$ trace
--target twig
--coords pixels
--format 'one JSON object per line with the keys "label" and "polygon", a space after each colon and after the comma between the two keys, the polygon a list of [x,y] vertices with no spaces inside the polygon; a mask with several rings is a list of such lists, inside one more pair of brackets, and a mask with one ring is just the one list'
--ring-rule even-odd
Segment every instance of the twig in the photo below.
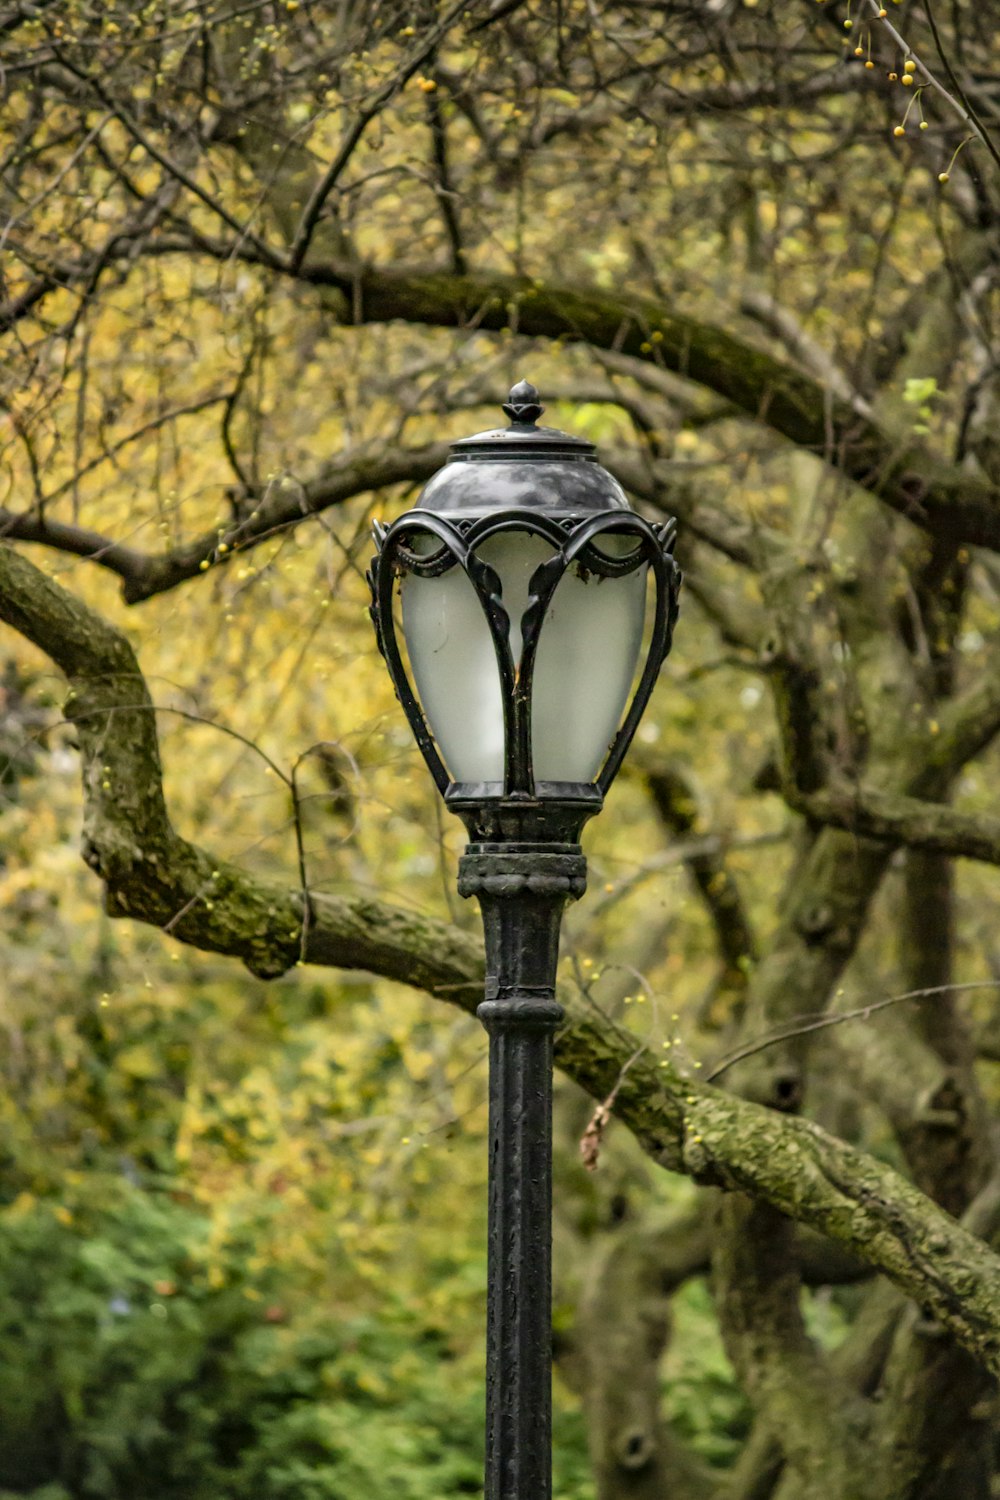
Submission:
{"label": "twig", "polygon": [[631,1067],[647,1050],[646,1044],[642,1043],[623,1065],[613,1088],[604,1100],[596,1106],[580,1141],[580,1153],[584,1167],[591,1172],[597,1169],[604,1133],[610,1121],[613,1108],[618,1094]]}
{"label": "twig", "polygon": [[739,1049],[726,1057],[705,1075],[705,1082],[710,1083],[741,1061],[758,1054],[786,1040],[824,1030],[857,1019],[866,1020],[881,1011],[904,1002],[981,989],[1000,988],[1000,980],[982,980],[958,984],[952,984],[922,988],[872,1002],[854,1010],[838,1014],[827,1014],[811,1017],[803,1017]]}
{"label": "twig", "polygon": [[924,6],[943,64],[962,99],[955,97],[936,77],[914,52],[912,47],[886,16],[882,14],[883,7],[875,0],[868,0],[869,9],[875,18],[907,56],[912,56],[918,71],[932,89],[945,99],[987,149],[996,162],[1000,165],[1000,154],[979,122],[968,102],[961,102],[965,95],[943,53],[935,24],[926,0]]}
{"label": "twig", "polygon": [[351,158],[367,127],[432,54],[453,23],[471,4],[473,0],[457,0],[406,63],[376,94],[372,102],[361,111],[344,134],[335,157],[314,188],[295,233],[287,259],[287,269],[294,277],[301,268],[316,226],[325,203]]}

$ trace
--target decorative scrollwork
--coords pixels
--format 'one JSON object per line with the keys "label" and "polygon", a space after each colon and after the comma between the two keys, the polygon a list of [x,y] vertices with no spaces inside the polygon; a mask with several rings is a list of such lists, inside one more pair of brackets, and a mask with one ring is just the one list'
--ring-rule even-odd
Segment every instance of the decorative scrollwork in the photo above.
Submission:
{"label": "decorative scrollwork", "polygon": [[[560,582],[570,568],[614,579],[648,565],[656,586],[654,616],[646,661],[635,693],[594,785],[605,794],[631,742],[671,643],[679,608],[681,573],[672,554],[677,526],[672,519],[653,525],[631,511],[618,509],[577,517],[547,515],[544,511],[512,509],[454,521],[418,508],[375,532],[376,554],[368,574],[377,640],[424,758],[443,793],[452,785],[403,664],[392,612],[392,585],[402,573],[433,579],[458,565],[466,573],[483,610],[496,653],[505,723],[505,773],[503,796],[533,798],[536,794],[531,757],[531,699],[534,669],[542,626]],[[499,575],[477,552],[489,538],[513,532],[535,534],[551,544],[553,552],[530,576],[528,604],[521,618],[521,659],[514,663],[510,643],[510,621]],[[523,383],[512,391],[509,405],[527,412],[535,389]],[[636,544],[623,554],[609,553],[599,543],[611,536],[633,538]],[[437,542],[428,552],[415,549],[413,539],[422,534]]]}
{"label": "decorative scrollwork", "polygon": [[626,554],[608,554],[593,542],[588,543],[576,557],[576,566],[584,573],[610,578],[626,576],[648,561],[648,549],[644,538],[639,538],[634,549]]}

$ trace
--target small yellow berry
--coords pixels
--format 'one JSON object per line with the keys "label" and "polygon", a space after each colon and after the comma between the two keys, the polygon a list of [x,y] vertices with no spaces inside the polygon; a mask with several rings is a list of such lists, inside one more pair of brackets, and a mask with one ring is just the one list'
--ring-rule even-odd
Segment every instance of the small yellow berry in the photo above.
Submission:
{"label": "small yellow berry", "polygon": [[947,172],[942,172],[938,174],[938,181],[943,184],[948,182],[950,179],[950,174]]}
{"label": "small yellow berry", "polygon": [[854,50],[854,54],[856,57],[860,57],[864,55],[864,50],[862,46],[857,46]]}
{"label": "small yellow berry", "polygon": [[438,86],[435,80],[423,77],[418,80],[418,87],[425,93],[435,92]]}
{"label": "small yellow berry", "polygon": [[905,135],[905,127],[901,125],[897,125],[893,131],[894,136],[898,138]]}
{"label": "small yellow berry", "polygon": [[869,70],[874,69],[875,65],[871,59],[868,59],[865,64],[865,68]]}
{"label": "small yellow berry", "polygon": [[894,82],[898,80],[898,74],[894,71],[890,71],[888,74],[889,81]]}
{"label": "small yellow berry", "polygon": [[904,63],[904,72],[909,73],[915,72],[916,66],[915,60],[907,59]]}
{"label": "small yellow berry", "polygon": [[912,74],[905,74],[900,81],[902,86],[909,87],[913,85],[914,81]]}
{"label": "small yellow berry", "polygon": [[922,120],[919,124],[919,129],[923,131],[928,129],[929,125],[926,120]]}
{"label": "small yellow berry", "polygon": [[843,24],[845,30],[852,30],[854,22],[850,19],[846,19]]}

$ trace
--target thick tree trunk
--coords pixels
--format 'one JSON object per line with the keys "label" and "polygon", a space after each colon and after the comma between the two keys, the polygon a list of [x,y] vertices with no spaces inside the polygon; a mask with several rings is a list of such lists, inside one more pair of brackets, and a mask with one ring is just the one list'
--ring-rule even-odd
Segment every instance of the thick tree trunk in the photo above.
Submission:
{"label": "thick tree trunk", "polygon": [[706,1469],[695,1461],[670,1433],[662,1413],[660,1363],[670,1335],[670,1299],[678,1284],[708,1263],[709,1234],[704,1211],[697,1209],[688,1215],[650,1216],[637,1222],[626,1219],[611,1235],[592,1262],[580,1307],[576,1335],[583,1357],[583,1397],[598,1500],[703,1500],[716,1488]]}

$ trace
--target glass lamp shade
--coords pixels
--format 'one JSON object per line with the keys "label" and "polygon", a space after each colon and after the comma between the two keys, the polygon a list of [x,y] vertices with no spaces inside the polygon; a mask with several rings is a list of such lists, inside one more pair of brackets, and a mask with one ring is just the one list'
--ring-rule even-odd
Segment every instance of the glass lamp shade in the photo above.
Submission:
{"label": "glass lamp shade", "polygon": [[[602,577],[571,566],[559,582],[541,628],[532,689],[531,728],[533,771],[536,782],[591,783],[595,780],[620,723],[630,693],[643,636],[647,566],[618,577]],[[452,777],[459,783],[504,783],[505,734],[500,677],[493,642],[483,608],[466,573],[457,566],[437,578],[405,574],[402,584],[402,625],[414,681],[429,727]],[[530,579],[536,568],[552,554],[552,544],[525,530],[492,535],[477,548],[477,555],[501,577],[503,604],[510,618],[510,642],[515,669],[521,654],[521,621],[528,604]],[[635,538],[605,534],[598,544],[609,554],[631,551]]]}

